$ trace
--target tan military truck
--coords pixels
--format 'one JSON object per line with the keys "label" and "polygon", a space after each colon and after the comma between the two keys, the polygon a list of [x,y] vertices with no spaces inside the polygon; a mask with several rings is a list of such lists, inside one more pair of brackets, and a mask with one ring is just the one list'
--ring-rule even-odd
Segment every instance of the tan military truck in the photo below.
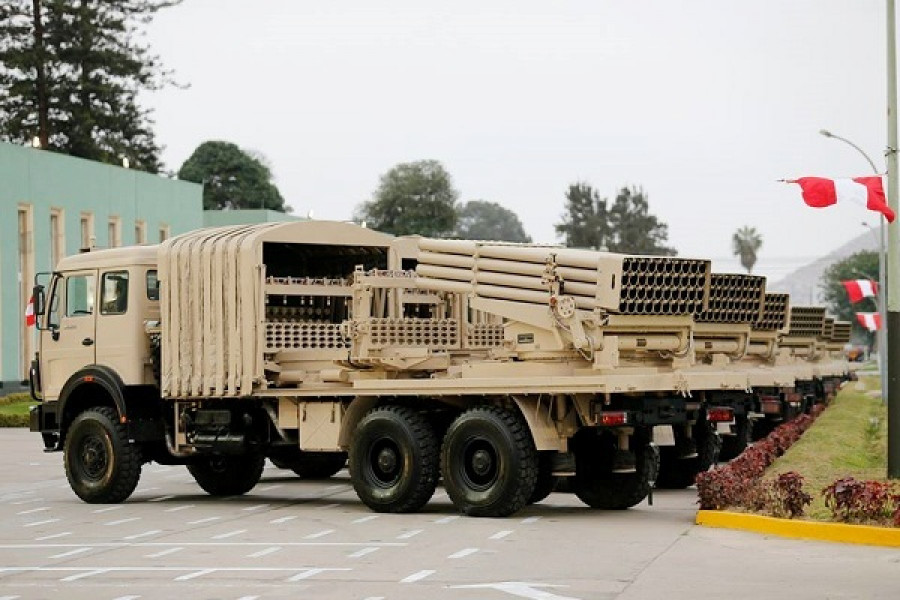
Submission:
{"label": "tan military truck", "polygon": [[63,450],[67,478],[77,495],[87,502],[121,502],[135,490],[143,463],[185,464],[199,485],[212,495],[246,494],[259,481],[266,456],[297,471],[332,472],[349,456],[350,477],[360,499],[377,512],[418,511],[432,496],[440,473],[451,501],[466,515],[505,516],[547,495],[556,476],[569,476],[576,495],[593,508],[625,508],[640,502],[650,491],[656,467],[654,444],[678,446],[684,460],[696,452],[692,425],[732,419],[730,411],[711,412],[692,394],[706,390],[746,390],[746,374],[693,362],[693,316],[708,307],[709,261],[677,258],[628,256],[536,246],[392,237],[344,223],[296,222],[206,229],[179,236],[160,245],[89,252],[61,260],[47,287],[36,287],[40,345],[32,370],[33,388],[42,401],[32,410],[32,430],[41,432],[47,450]]}

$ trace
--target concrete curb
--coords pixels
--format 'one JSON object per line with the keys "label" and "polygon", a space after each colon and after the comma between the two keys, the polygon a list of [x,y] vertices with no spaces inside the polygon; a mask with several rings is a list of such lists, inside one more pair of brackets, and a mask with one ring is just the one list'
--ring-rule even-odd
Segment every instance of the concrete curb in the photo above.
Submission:
{"label": "concrete curb", "polygon": [[900,528],[882,527],[785,519],[749,514],[723,511],[699,510],[696,519],[696,523],[703,526],[741,530],[792,538],[810,539],[834,542],[896,547],[900,547]]}

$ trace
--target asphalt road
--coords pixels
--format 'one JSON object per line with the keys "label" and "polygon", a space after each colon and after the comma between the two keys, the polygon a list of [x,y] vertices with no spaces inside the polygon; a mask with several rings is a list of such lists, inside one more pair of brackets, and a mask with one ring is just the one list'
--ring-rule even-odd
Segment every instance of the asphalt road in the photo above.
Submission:
{"label": "asphalt road", "polygon": [[67,486],[60,453],[43,454],[38,434],[0,428],[0,600],[50,598],[68,600],[162,598],[248,600],[258,598],[485,600],[529,598],[538,600],[672,598],[900,598],[900,550],[782,539],[694,526],[695,492],[656,492],[654,505],[614,513],[587,510],[574,496],[559,493],[504,520],[460,517],[441,488],[423,512],[409,515],[375,515],[357,500],[345,471],[328,481],[304,482],[288,471],[267,469],[260,484],[247,496],[216,500],[203,494],[183,467],[146,466],[137,491],[122,505],[90,505],[81,502]]}

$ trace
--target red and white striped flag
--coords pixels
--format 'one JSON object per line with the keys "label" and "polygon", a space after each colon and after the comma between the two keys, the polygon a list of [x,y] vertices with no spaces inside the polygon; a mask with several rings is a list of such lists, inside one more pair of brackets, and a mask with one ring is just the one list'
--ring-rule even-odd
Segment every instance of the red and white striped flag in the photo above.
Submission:
{"label": "red and white striped flag", "polygon": [[876,331],[880,329],[882,324],[881,315],[878,313],[855,313],[859,324],[870,331]]}
{"label": "red and white striped flag", "polygon": [[817,177],[804,177],[794,180],[786,180],[790,183],[796,183],[800,185],[804,202],[811,207],[820,208],[830,206],[838,202],[853,201],[864,202],[867,209],[879,212],[890,222],[894,222],[895,212],[888,206],[884,190],[881,176],[862,177],[839,179],[833,179]]}
{"label": "red and white striped flag", "polygon": [[848,294],[851,303],[856,303],[866,297],[872,297],[876,295],[878,291],[878,286],[877,282],[870,280],[862,279],[858,280],[843,281],[841,282]]}
{"label": "red and white striped flag", "polygon": [[30,327],[36,325],[36,316],[34,312],[34,297],[32,296],[29,301],[26,307],[25,316],[25,321],[26,327]]}

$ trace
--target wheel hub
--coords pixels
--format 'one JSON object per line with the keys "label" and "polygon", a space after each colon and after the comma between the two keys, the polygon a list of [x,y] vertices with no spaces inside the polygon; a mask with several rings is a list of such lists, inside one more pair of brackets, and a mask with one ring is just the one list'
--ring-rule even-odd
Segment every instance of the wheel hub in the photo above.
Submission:
{"label": "wheel hub", "polygon": [[107,466],[107,455],[105,446],[102,440],[95,436],[89,436],[83,442],[81,448],[80,457],[84,472],[87,477],[93,479],[99,479],[105,473]]}
{"label": "wheel hub", "polygon": [[472,468],[474,473],[482,477],[489,473],[493,466],[493,461],[490,453],[485,450],[481,449],[475,452],[472,457]]}
{"label": "wheel hub", "polygon": [[396,452],[391,448],[384,448],[378,453],[377,464],[380,471],[385,474],[389,474],[395,470],[398,462]]}

